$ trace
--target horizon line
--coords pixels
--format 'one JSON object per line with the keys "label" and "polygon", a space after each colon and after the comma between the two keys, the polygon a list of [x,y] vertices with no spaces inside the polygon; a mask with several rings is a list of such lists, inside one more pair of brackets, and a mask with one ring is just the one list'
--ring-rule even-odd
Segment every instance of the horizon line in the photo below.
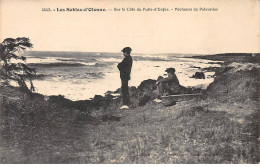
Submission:
{"label": "horizon line", "polygon": [[[136,53],[134,51],[134,54],[152,54],[152,55],[155,54],[176,54],[193,55],[210,55],[227,54],[260,54],[260,52],[224,52],[220,53],[222,52],[216,53],[174,53],[170,52],[164,53],[140,53],[136,52]],[[51,51],[39,50],[27,50],[24,52],[68,52],[85,53],[108,53],[117,54],[122,52],[115,52],[103,51],[99,52],[95,51],[57,51],[49,50]]]}

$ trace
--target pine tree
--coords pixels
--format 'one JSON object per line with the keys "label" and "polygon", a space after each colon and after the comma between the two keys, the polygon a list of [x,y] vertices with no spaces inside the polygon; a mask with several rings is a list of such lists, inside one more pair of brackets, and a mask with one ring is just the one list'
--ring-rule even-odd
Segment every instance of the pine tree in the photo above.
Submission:
{"label": "pine tree", "polygon": [[[36,70],[27,66],[25,63],[26,61],[26,57],[22,56],[22,54],[26,49],[30,48],[34,47],[33,46],[30,42],[29,38],[21,37],[23,38],[15,38],[17,39],[10,38],[6,38],[0,45],[0,79],[5,81],[5,82],[9,83],[10,80],[17,82],[22,89],[23,90],[27,92],[31,92],[36,90],[32,82],[32,78],[36,75]],[[13,59],[18,60],[14,62],[13,63]],[[28,89],[28,87],[26,83],[28,83],[29,87]]]}

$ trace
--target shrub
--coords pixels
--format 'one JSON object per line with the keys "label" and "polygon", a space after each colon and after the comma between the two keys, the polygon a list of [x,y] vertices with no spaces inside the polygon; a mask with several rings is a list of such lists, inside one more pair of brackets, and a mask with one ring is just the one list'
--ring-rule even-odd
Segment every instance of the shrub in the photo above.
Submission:
{"label": "shrub", "polygon": [[[6,38],[0,45],[0,79],[8,83],[11,80],[15,81],[22,89],[23,90],[27,92],[31,92],[35,90],[35,88],[32,82],[32,79],[35,74],[36,76],[36,70],[27,66],[25,63],[26,59],[26,57],[22,56],[21,52],[22,52],[29,48],[32,48],[33,45],[30,42],[29,38],[21,37],[23,38],[15,38],[17,39],[10,38]],[[29,89],[26,83],[29,83]],[[13,62],[14,59],[18,61]]]}

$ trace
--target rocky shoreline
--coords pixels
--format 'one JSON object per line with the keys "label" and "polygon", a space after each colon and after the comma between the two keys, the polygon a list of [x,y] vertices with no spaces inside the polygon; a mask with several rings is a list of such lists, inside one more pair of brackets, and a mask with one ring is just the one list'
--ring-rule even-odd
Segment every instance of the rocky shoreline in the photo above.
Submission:
{"label": "rocky shoreline", "polygon": [[[120,93],[120,87],[115,91],[108,90],[105,96],[96,95],[93,99],[89,100],[82,100],[74,102],[61,96],[50,96],[49,99],[53,102],[71,106],[80,109],[88,110],[89,109],[97,109],[104,108],[102,109],[111,108],[116,109],[120,105],[122,100],[121,97],[116,97],[112,95]],[[149,79],[142,82],[137,88],[133,87],[129,88],[132,104],[130,106],[134,108],[139,106],[143,106],[157,96],[155,92],[156,88],[156,80]],[[256,62],[260,62],[259,58],[259,54],[254,56],[250,54],[228,53],[230,54],[222,54],[203,56],[193,56],[188,58],[206,59],[210,60],[223,61],[227,64],[234,61],[238,62],[241,61]],[[188,88],[181,86],[180,94],[194,94],[203,92],[203,90],[198,88]],[[210,67],[201,69],[202,71],[207,72],[215,72],[215,76],[219,75],[221,67]],[[196,72],[193,77],[199,79],[204,79],[200,75],[196,76]],[[227,70],[230,67],[226,67]]]}
{"label": "rocky shoreline", "polygon": [[121,97],[116,98],[112,93],[119,93],[119,90],[107,93],[105,97],[96,96],[91,100],[71,101],[61,96],[51,96],[47,98],[39,94],[27,95],[16,88],[1,85],[0,111],[0,156],[1,163],[186,163],[259,163],[259,144],[260,130],[258,106],[259,100],[259,74],[260,70],[259,59],[259,54],[254,56],[242,54],[226,55],[228,57],[215,55],[203,57],[209,59],[218,59],[226,62],[220,68],[211,70],[216,70],[216,77],[206,90],[183,88],[182,93],[201,93],[202,95],[194,98],[184,97],[174,100],[178,102],[172,106],[166,106],[162,103],[158,104],[153,102],[155,86],[155,80],[145,80],[137,88],[131,87],[130,91],[132,103],[130,110],[119,110],[121,103]]}

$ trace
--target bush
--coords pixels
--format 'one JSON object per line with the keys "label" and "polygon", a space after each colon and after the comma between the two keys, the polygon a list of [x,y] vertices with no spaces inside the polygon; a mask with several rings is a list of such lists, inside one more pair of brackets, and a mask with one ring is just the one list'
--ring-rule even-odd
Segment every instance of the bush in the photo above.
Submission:
{"label": "bush", "polygon": [[[32,48],[33,45],[30,42],[29,38],[21,37],[23,38],[15,38],[17,39],[10,38],[6,38],[0,45],[0,79],[7,83],[11,80],[15,81],[22,89],[23,90],[27,92],[31,92],[35,90],[35,87],[33,86],[32,79],[36,74],[36,70],[27,66],[28,65],[24,64],[26,60],[26,57],[22,56],[21,52],[25,51],[28,48]],[[15,63],[11,60],[15,60],[13,59],[17,60]],[[29,89],[26,83],[29,83]]]}

